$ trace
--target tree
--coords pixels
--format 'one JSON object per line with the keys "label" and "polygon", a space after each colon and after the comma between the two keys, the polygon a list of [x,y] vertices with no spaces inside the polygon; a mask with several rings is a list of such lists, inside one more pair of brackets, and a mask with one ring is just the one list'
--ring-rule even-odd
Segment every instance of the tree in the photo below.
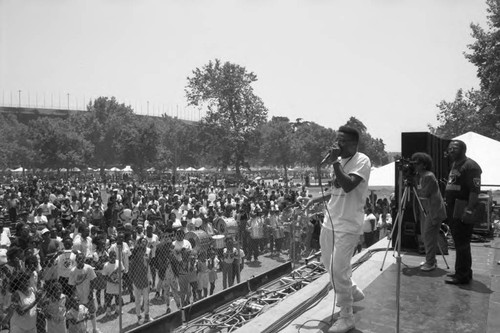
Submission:
{"label": "tree", "polygon": [[100,168],[103,176],[105,167],[124,160],[125,149],[127,140],[133,127],[135,118],[132,108],[123,104],[118,103],[115,98],[100,97],[87,105],[88,112],[82,112],[70,118],[73,123],[78,124],[78,128],[84,133],[85,138],[92,143],[94,149],[91,162]]}
{"label": "tree", "polygon": [[487,105],[486,96],[479,90],[472,89],[465,92],[460,88],[455,96],[455,100],[451,102],[441,101],[437,106],[440,110],[437,116],[439,124],[436,128],[429,125],[430,132],[438,136],[450,139],[469,131],[473,131],[491,137],[498,137],[498,131],[491,120],[493,108]]}
{"label": "tree", "polygon": [[471,89],[465,92],[460,88],[456,94],[455,100],[451,102],[442,101],[436,106],[440,109],[437,118],[440,124],[435,128],[429,125],[430,131],[437,135],[451,138],[462,134],[468,131],[473,131],[498,140],[500,139],[500,0],[487,0],[488,28],[484,29],[477,24],[471,23],[472,37],[476,40],[468,46],[470,53],[463,54],[469,61],[477,67],[477,75],[480,81],[480,90]]}
{"label": "tree", "polygon": [[148,117],[135,115],[133,125],[128,129],[128,134],[124,139],[123,137],[122,146],[124,151],[123,156],[123,163],[131,165],[136,174],[143,178],[145,170],[157,160],[157,156],[160,145],[161,134],[155,119]]}
{"label": "tree", "polygon": [[321,174],[321,161],[330,148],[331,148],[336,137],[336,133],[332,129],[324,127],[314,122],[305,122],[303,123],[297,122],[295,126],[296,129],[295,134],[296,138],[294,142],[297,153],[297,161],[303,165],[316,168],[317,174]]}
{"label": "tree", "polygon": [[31,166],[33,159],[33,154],[32,143],[29,139],[27,126],[18,122],[15,116],[10,114],[0,114],[0,169],[11,168],[18,166],[29,167]]}
{"label": "tree", "polygon": [[220,165],[224,168],[230,165],[234,167],[239,178],[241,167],[248,167],[247,156],[250,152],[251,145],[256,139],[258,127],[267,120],[267,111],[261,99],[255,95],[251,84],[257,80],[257,76],[253,72],[249,72],[242,66],[228,62],[223,63],[217,59],[200,68],[196,68],[188,79],[188,83],[185,90],[188,104],[206,110],[206,115],[202,120],[202,126],[215,144],[209,144],[207,148],[217,157]]}
{"label": "tree", "polygon": [[365,154],[371,159],[372,165],[376,166],[380,166],[389,163],[389,158],[387,153],[385,150],[385,145],[382,139],[374,138],[367,132],[367,128],[361,121],[354,117],[352,117],[344,124],[347,126],[352,127],[358,130],[360,134],[360,138],[358,148],[359,151]]}
{"label": "tree", "polygon": [[287,117],[273,117],[270,121],[262,125],[260,129],[261,133],[261,139],[262,143],[261,148],[261,157],[266,165],[282,167],[284,170],[284,175],[285,183],[288,184],[288,168],[296,163],[296,151],[294,148],[294,142],[295,138],[294,133],[294,126]]}
{"label": "tree", "polygon": [[33,165],[42,168],[46,167],[67,168],[71,168],[75,166],[83,166],[91,156],[93,146],[78,131],[73,123],[68,119],[42,117],[34,120],[29,123],[30,130],[29,135],[31,139],[34,155]]}
{"label": "tree", "polygon": [[181,166],[198,166],[201,154],[201,145],[198,140],[199,134],[199,127],[194,124],[189,124],[183,121],[164,114],[161,121],[158,122],[160,135],[160,143],[157,154],[156,165],[159,170],[163,170],[167,168],[172,169],[174,184],[177,177],[177,168]]}

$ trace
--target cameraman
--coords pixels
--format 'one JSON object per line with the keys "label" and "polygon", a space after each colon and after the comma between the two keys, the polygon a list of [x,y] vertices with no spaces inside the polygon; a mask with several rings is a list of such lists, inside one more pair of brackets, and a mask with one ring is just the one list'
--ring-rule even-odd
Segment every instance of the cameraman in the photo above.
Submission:
{"label": "cameraman", "polygon": [[426,261],[422,263],[420,269],[423,271],[432,271],[437,267],[436,256],[439,235],[441,223],[446,219],[446,211],[443,199],[440,192],[438,182],[435,176],[431,171],[433,162],[431,156],[422,152],[418,152],[412,155],[411,159],[415,166],[416,180],[416,188],[418,196],[422,204],[424,211],[421,211],[421,233],[425,249],[426,257]]}

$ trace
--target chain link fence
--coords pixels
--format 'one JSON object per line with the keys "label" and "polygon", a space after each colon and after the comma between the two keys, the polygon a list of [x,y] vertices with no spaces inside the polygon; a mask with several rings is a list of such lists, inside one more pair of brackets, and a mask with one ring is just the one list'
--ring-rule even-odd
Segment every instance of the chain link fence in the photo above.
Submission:
{"label": "chain link fence", "polygon": [[60,234],[57,230],[61,216],[53,216],[53,228],[40,227],[23,216],[19,216],[16,222],[9,225],[7,216],[0,221],[4,233],[13,243],[0,249],[0,275],[1,283],[0,310],[2,331],[32,330],[38,332],[96,331],[107,332],[122,332],[167,313],[176,311],[242,281],[241,269],[265,255],[270,258],[293,261],[295,265],[303,263],[302,259],[319,250],[319,223],[323,217],[321,213],[305,213],[299,209],[280,210],[273,206],[268,212],[255,211],[251,214],[225,216],[216,215],[210,218],[190,217],[170,223],[160,219],[134,219],[132,223],[112,223],[107,228],[101,217],[81,224],[76,217],[74,232]]}

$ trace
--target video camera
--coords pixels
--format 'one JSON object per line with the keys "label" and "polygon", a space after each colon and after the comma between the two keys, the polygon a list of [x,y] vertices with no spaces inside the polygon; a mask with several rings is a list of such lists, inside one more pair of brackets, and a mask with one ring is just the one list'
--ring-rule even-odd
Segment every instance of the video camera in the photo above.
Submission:
{"label": "video camera", "polygon": [[402,157],[400,160],[398,160],[396,164],[399,170],[401,171],[404,182],[408,185],[409,184],[413,184],[415,175],[416,175],[416,171],[415,166],[416,162],[410,159]]}

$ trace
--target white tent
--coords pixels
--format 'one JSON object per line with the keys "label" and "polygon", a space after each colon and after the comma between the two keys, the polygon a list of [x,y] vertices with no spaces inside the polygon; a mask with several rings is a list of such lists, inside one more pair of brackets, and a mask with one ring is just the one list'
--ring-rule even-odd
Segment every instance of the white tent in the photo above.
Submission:
{"label": "white tent", "polygon": [[495,185],[495,187],[500,187],[500,174],[498,171],[498,167],[500,164],[500,142],[479,134],[472,132],[468,132],[464,134],[453,138],[462,141],[467,145],[467,150],[466,155],[478,163],[482,170],[481,181],[482,185]]}
{"label": "white tent", "polygon": [[153,167],[150,168],[145,171],[150,172],[154,172],[157,170]]}
{"label": "white tent", "polygon": [[395,162],[390,163],[385,165],[377,168],[372,169],[370,176],[369,183],[369,187],[378,186],[395,187]]}
{"label": "white tent", "polygon": [[197,170],[198,171],[204,171],[208,170],[204,167],[202,167]]}
{"label": "white tent", "polygon": [[116,167],[113,167],[108,171],[113,172],[119,172],[122,170]]}
{"label": "white tent", "polygon": [[127,173],[131,173],[133,172],[133,168],[132,170],[131,166],[127,165],[126,167],[121,170],[122,172]]}
{"label": "white tent", "polygon": [[192,167],[189,167],[185,169],[185,171],[192,172],[192,171],[196,171],[196,169]]}
{"label": "white tent", "polygon": [[11,171],[15,173],[19,173],[27,170],[22,167],[19,167],[19,168],[11,170]]}
{"label": "white tent", "polygon": [[81,172],[81,170],[79,168],[75,167],[69,170],[72,172]]}

